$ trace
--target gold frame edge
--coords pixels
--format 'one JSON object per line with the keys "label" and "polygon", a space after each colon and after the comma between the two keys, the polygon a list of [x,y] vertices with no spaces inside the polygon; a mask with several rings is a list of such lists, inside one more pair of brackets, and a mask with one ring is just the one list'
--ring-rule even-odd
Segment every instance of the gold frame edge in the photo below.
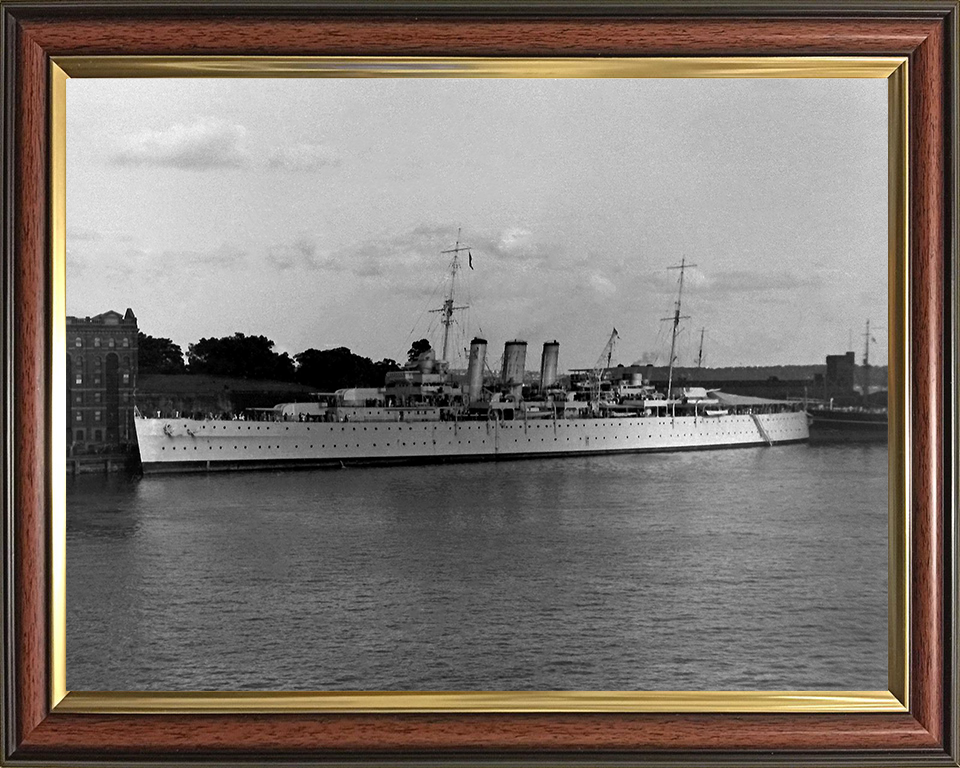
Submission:
{"label": "gold frame edge", "polygon": [[114,56],[60,56],[53,59],[71,77],[438,77],[574,77],[741,78],[745,77],[764,78],[888,78],[906,61],[905,57],[852,57],[830,56],[804,57],[728,57],[574,58],[372,57]]}
{"label": "gold frame edge", "polygon": [[909,601],[910,597],[910,477],[909,472],[910,442],[909,381],[907,373],[910,360],[909,333],[909,153],[907,148],[909,83],[908,65],[904,63],[888,78],[888,207],[889,211],[888,258],[888,317],[889,339],[888,362],[888,503],[889,507],[888,556],[888,687],[905,707],[909,708],[909,684],[908,663],[910,647]]}
{"label": "gold frame edge", "polygon": [[50,477],[51,506],[50,515],[50,674],[49,691],[51,707],[55,707],[66,695],[66,425],[66,222],[66,81],[68,77],[63,69],[51,62],[49,85],[50,93],[50,137],[49,218],[50,222],[52,339],[49,365],[52,378],[51,394]]}
{"label": "gold frame edge", "polygon": [[906,712],[903,705],[890,691],[708,691],[704,692],[684,691],[630,692],[623,691],[492,692],[346,692],[182,692],[70,692],[54,710],[58,713],[135,714],[150,713],[345,713],[460,712],[561,713],[581,712],[684,713],[707,712],[719,713]]}

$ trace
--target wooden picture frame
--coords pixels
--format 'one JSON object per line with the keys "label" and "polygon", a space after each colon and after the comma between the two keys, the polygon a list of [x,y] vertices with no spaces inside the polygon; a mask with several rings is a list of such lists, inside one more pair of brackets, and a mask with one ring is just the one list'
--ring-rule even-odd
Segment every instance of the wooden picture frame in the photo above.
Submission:
{"label": "wooden picture frame", "polygon": [[[1,2],[3,30],[3,230],[4,624],[3,763],[15,765],[170,762],[269,762],[457,764],[620,763],[958,765],[957,598],[957,376],[957,2],[788,2],[532,4],[381,4],[230,2],[15,2]],[[684,711],[668,701],[657,711],[625,711],[614,705],[567,711],[527,709],[364,711],[310,711],[309,707],[256,712],[257,706],[192,709],[184,696],[127,714],[68,705],[55,694],[63,672],[50,648],[57,629],[58,552],[50,547],[58,480],[51,393],[57,295],[51,286],[58,176],[50,171],[57,141],[52,115],[58,57],[138,56],[321,56],[614,57],[849,56],[906,57],[909,74],[907,133],[909,175],[904,198],[909,285],[904,286],[909,323],[906,418],[907,510],[906,671],[908,707],[887,711],[771,710]]]}

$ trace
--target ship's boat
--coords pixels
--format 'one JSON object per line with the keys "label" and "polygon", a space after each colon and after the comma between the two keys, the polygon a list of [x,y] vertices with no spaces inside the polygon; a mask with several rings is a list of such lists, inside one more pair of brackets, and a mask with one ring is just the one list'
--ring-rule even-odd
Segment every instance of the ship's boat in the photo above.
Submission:
{"label": "ship's boat", "polygon": [[507,341],[500,374],[493,382],[485,375],[487,340],[477,337],[471,342],[466,376],[462,380],[450,373],[447,356],[454,304],[453,291],[460,253],[467,249],[458,242],[452,253],[450,289],[440,313],[444,330],[441,357],[431,349],[420,352],[399,371],[388,373],[382,387],[345,389],[320,395],[311,403],[287,403],[221,418],[144,417],[137,411],[135,422],[142,466],[144,473],[295,467],[311,467],[555,457],[630,452],[635,453],[768,446],[805,441],[809,436],[807,416],[800,403],[741,397],[697,388],[673,389],[672,372],[685,264],[681,264],[667,390],[661,393],[647,380],[614,383],[605,378],[617,333],[615,329],[597,367],[564,384],[558,374],[559,342],[544,343],[539,385],[525,384],[526,341]]}

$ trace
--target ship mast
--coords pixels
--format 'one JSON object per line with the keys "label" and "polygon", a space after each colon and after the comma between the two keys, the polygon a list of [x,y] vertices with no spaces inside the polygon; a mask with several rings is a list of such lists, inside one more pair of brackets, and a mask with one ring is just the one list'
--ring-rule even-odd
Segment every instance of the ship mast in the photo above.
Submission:
{"label": "ship mast", "polygon": [[701,332],[699,350],[698,354],[697,367],[698,371],[702,368],[703,352],[703,344],[704,340],[705,328],[701,328]]}
{"label": "ship mast", "polygon": [[865,348],[863,362],[863,370],[862,401],[865,408],[868,403],[869,387],[869,372],[870,368],[869,357],[871,336],[870,335],[870,322],[868,318],[866,322],[866,328],[864,336],[865,340]]}
{"label": "ship mast", "polygon": [[441,308],[429,311],[441,314],[441,322],[444,327],[441,361],[447,362],[450,327],[453,323],[453,312],[460,310],[467,309],[467,306],[454,306],[454,295],[456,276],[457,272],[460,268],[459,253],[470,250],[468,246],[461,246],[460,241],[461,228],[458,228],[457,240],[454,248],[441,251],[440,254],[452,254],[450,266],[450,281],[448,295]]}
{"label": "ship mast", "polygon": [[680,316],[681,306],[682,292],[685,270],[686,268],[695,267],[695,264],[687,265],[683,257],[680,265],[667,268],[671,270],[680,269],[680,274],[678,296],[675,305],[675,311],[673,317],[663,318],[663,320],[672,320],[673,324],[672,329],[671,346],[668,371],[668,376],[667,399],[672,398],[672,387],[673,371],[675,359],[676,343],[678,332],[679,323],[681,319],[689,319],[689,316]]}

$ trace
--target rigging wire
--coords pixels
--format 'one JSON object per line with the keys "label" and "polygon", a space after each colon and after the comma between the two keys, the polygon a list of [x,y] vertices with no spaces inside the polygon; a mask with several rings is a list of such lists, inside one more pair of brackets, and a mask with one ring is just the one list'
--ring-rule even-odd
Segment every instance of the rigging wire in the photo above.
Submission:
{"label": "rigging wire", "polygon": [[[443,321],[443,313],[435,308],[444,302],[450,285],[450,279],[454,280],[454,287],[465,299],[466,306],[457,308],[463,314],[448,317],[449,325],[444,329],[452,334],[452,345],[448,345],[449,362],[452,368],[465,368],[468,363],[469,352],[467,348],[470,336],[469,331],[471,317],[469,313],[472,296],[470,282],[467,272],[461,264],[451,277],[449,271],[438,278],[426,304],[422,309],[407,336],[407,343],[411,345],[415,338],[427,338],[435,349],[439,349],[439,345],[433,343],[433,336],[440,333],[441,326],[446,325]],[[430,317],[425,330],[420,332],[425,317]]]}
{"label": "rigging wire", "polygon": [[[406,340],[408,345],[411,345],[415,335],[417,335],[417,329],[423,321],[431,312],[431,307],[437,303],[438,297],[442,294],[446,281],[446,277],[442,277],[437,280],[434,288],[408,334]],[[435,331],[436,327],[434,319],[431,316],[422,337],[428,338]]]}

